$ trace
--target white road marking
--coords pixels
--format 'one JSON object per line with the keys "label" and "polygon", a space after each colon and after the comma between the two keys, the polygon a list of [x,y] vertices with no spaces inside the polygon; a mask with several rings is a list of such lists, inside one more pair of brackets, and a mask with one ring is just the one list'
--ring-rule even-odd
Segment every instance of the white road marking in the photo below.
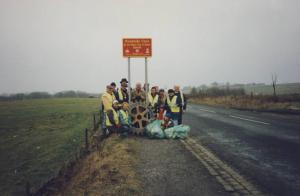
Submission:
{"label": "white road marking", "polygon": [[267,125],[270,125],[270,123],[259,121],[245,118],[239,117],[240,116],[229,115],[230,117],[239,119],[248,121],[253,122],[259,123]]}
{"label": "white road marking", "polygon": [[199,110],[208,112],[212,113],[216,113],[216,112],[211,110],[201,109],[199,107]]}

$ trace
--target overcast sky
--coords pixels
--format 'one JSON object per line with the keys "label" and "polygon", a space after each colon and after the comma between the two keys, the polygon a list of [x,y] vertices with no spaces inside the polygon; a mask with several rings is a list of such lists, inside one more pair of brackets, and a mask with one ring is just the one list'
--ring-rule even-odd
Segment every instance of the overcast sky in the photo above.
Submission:
{"label": "overcast sky", "polygon": [[[258,82],[271,83],[271,73],[277,73],[279,82],[300,82],[300,0],[146,0],[15,0],[0,0],[0,93],[5,93],[40,91],[54,92],[71,89],[92,92],[101,92],[107,83],[114,81],[119,82],[121,77],[127,77],[127,60],[122,55],[122,37],[152,37],[153,49],[153,56],[149,61],[149,83],[166,87],[170,87],[177,83],[183,86],[192,85],[209,84],[215,81],[219,82],[242,83]],[[132,75],[133,83],[144,80],[144,59],[132,59]]]}

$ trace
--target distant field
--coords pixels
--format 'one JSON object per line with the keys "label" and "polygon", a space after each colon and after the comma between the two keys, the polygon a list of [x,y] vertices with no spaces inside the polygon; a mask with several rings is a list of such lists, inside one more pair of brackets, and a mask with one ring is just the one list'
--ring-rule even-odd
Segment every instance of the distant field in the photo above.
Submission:
{"label": "distant field", "polygon": [[77,98],[65,99],[45,99],[7,102],[0,102],[0,131],[1,135],[0,140],[0,191],[1,195],[23,195],[25,190],[25,185],[27,181],[36,188],[51,177],[57,174],[62,165],[72,158],[78,150],[83,140],[83,129],[92,126],[92,114],[98,111],[99,99],[81,99]]}
{"label": "distant field", "polygon": [[[246,94],[250,95],[252,91],[253,95],[272,95],[273,93],[273,89],[272,85],[260,83],[256,83],[258,84],[233,84],[228,87],[231,89],[244,89]],[[290,94],[300,94],[300,83],[280,83],[282,84],[277,84],[276,91],[277,95]],[[206,90],[213,87],[214,86],[207,86],[201,87],[203,86],[200,86],[196,87],[197,91],[201,90],[205,92],[205,90]],[[184,87],[183,90],[184,93],[189,94],[191,93],[192,87],[190,86],[188,87]],[[222,89],[226,89],[227,87],[226,85],[222,84],[221,84],[217,86],[217,88]]]}
{"label": "distant field", "polygon": [[[245,87],[244,87],[247,94],[251,94],[252,91],[255,96],[255,94],[272,95],[273,93],[273,89],[271,85],[245,85]],[[292,94],[296,93],[300,94],[300,83],[288,83],[284,84],[278,84],[277,87],[277,94]]]}

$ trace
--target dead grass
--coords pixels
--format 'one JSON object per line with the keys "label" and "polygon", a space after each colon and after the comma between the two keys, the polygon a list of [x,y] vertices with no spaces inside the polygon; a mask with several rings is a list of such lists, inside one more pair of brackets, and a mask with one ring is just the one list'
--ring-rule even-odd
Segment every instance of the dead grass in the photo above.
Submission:
{"label": "dead grass", "polygon": [[53,195],[93,195],[97,196],[106,195],[138,195],[141,191],[141,184],[134,169],[137,162],[136,153],[138,146],[135,138],[125,138],[123,139],[116,135],[111,135],[102,145],[101,150],[92,153],[85,158],[80,164],[77,171],[74,171],[74,175],[59,192]]}
{"label": "dead grass", "polygon": [[211,105],[223,106],[227,107],[243,109],[260,110],[299,110],[300,108],[300,103],[298,102],[280,102],[266,101],[262,99],[251,99],[248,97],[238,97],[226,96],[224,97],[217,97],[213,98],[209,97],[201,98],[192,98],[189,100],[193,103]]}

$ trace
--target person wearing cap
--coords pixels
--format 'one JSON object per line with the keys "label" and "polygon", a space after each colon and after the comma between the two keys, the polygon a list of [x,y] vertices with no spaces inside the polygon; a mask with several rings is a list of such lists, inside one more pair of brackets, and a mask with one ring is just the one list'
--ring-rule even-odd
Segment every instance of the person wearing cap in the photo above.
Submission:
{"label": "person wearing cap", "polygon": [[179,125],[182,124],[182,118],[183,114],[186,110],[187,105],[187,101],[186,97],[182,92],[181,90],[180,92],[180,87],[179,85],[175,85],[174,87],[175,95],[180,99],[181,105],[179,114],[178,119],[178,123]]}
{"label": "person wearing cap", "polygon": [[113,94],[115,98],[115,100],[118,92],[118,91],[116,87],[116,83],[115,82],[111,82],[110,86],[114,87],[113,88]]}
{"label": "person wearing cap", "polygon": [[146,96],[145,92],[142,88],[142,84],[140,83],[136,83],[136,87],[133,91],[132,93],[131,100],[133,102],[145,102],[146,98]]}
{"label": "person wearing cap", "polygon": [[179,99],[178,96],[175,95],[175,91],[173,89],[169,89],[168,92],[168,94],[165,105],[166,105],[167,114],[171,116],[170,117],[173,121],[175,126],[178,125],[178,119],[180,111],[181,103],[180,97]]}
{"label": "person wearing cap", "polygon": [[120,104],[124,103],[125,102],[129,103],[129,96],[127,91],[128,83],[127,79],[126,78],[122,78],[124,79],[121,79],[120,84],[121,85],[120,90],[119,88],[117,95],[116,93],[116,98]]}

